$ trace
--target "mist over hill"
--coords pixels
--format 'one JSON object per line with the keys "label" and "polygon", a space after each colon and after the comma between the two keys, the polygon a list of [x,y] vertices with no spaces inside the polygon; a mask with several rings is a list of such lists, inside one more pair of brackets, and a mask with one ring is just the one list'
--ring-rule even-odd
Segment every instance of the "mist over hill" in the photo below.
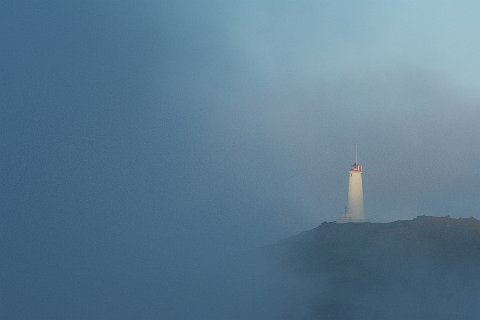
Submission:
{"label": "mist over hill", "polygon": [[293,275],[288,281],[291,288],[291,299],[297,303],[285,305],[284,314],[286,318],[311,319],[478,319],[480,312],[478,293],[480,289],[480,221],[473,218],[457,219],[442,217],[420,216],[412,220],[387,223],[339,224],[326,222],[316,228],[284,240],[266,248],[276,265],[284,268]]}

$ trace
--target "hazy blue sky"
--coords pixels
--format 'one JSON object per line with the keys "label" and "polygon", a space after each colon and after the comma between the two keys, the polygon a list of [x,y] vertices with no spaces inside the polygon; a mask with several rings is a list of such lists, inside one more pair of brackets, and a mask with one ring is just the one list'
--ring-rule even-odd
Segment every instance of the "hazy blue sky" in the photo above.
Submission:
{"label": "hazy blue sky", "polygon": [[[365,212],[373,222],[406,219],[422,214],[480,217],[479,177],[480,141],[480,40],[479,6],[476,1],[118,1],[14,1],[0,1],[0,205],[0,245],[2,252],[0,310],[7,318],[28,319],[39,315],[45,319],[135,318],[142,309],[144,318],[181,309],[172,302],[178,284],[165,285],[167,279],[177,279],[194,300],[203,294],[190,290],[180,266],[191,265],[206,256],[263,245],[337,218],[346,206],[347,171],[354,159],[354,143],[359,143],[359,159],[364,167]],[[162,287],[171,289],[159,303]]]}

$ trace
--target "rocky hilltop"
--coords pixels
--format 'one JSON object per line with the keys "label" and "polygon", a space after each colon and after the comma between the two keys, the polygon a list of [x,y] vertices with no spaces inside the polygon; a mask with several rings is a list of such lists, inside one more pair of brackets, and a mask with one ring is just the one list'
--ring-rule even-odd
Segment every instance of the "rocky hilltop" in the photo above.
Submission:
{"label": "rocky hilltop", "polygon": [[305,285],[299,307],[294,313],[299,311],[315,319],[436,319],[480,319],[480,221],[473,218],[457,219],[445,217],[420,216],[412,220],[387,223],[340,224],[332,223],[324,223],[316,228],[284,240],[268,247],[268,252],[278,264],[293,272],[299,284]]}

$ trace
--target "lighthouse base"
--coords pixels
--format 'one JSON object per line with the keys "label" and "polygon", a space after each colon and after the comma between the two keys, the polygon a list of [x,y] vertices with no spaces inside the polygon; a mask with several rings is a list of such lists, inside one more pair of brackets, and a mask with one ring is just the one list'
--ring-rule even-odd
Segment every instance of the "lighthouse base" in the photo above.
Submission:
{"label": "lighthouse base", "polygon": [[343,217],[337,220],[336,221],[337,224],[352,223],[367,223],[370,221],[367,219],[357,219],[350,217]]}

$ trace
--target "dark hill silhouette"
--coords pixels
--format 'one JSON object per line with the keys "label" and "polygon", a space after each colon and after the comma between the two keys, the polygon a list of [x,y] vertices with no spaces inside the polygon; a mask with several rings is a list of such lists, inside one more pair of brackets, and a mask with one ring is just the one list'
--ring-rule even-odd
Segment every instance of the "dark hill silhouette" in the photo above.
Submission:
{"label": "dark hill silhouette", "polygon": [[299,310],[306,310],[312,319],[424,319],[480,319],[480,221],[473,218],[461,219],[454,219],[447,217],[420,216],[412,220],[387,223],[339,224],[333,223],[324,223],[318,227],[269,246],[267,250],[274,257],[276,262],[293,271],[298,282],[312,284],[304,291],[305,298],[300,303]]}

